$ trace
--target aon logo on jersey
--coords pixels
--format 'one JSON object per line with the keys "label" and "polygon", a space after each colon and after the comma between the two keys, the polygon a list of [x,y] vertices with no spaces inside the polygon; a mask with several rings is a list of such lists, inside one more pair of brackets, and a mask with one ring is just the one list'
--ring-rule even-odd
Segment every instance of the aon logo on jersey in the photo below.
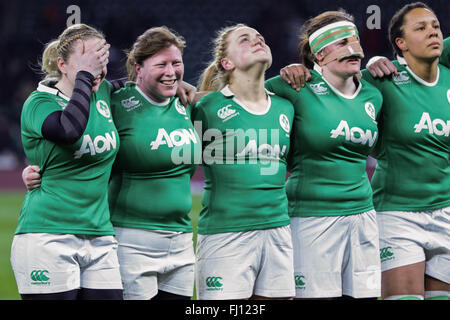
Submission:
{"label": "aon logo on jersey", "polygon": [[424,112],[419,123],[414,125],[415,131],[415,133],[419,133],[423,130],[428,130],[430,134],[435,134],[439,136],[449,136],[450,132],[450,121],[449,119],[446,123],[445,121],[441,119],[437,119],[431,120],[429,113],[425,112]]}
{"label": "aon logo on jersey", "polygon": [[166,145],[170,148],[177,146],[181,146],[185,144],[190,144],[190,142],[197,143],[197,139],[195,133],[192,128],[188,130],[186,129],[175,130],[169,133],[163,128],[159,128],[157,138],[153,141],[152,141],[150,145],[152,150],[158,149],[162,145],[168,144]]}
{"label": "aon logo on jersey", "polygon": [[347,121],[341,120],[337,128],[331,131],[331,138],[335,139],[340,136],[344,136],[346,140],[355,143],[364,144],[362,145],[368,144],[369,148],[373,146],[376,140],[377,136],[376,130],[374,133],[370,130],[367,129],[366,131],[358,127],[354,127],[350,128]]}
{"label": "aon logo on jersey", "polygon": [[245,156],[255,157],[259,156],[275,158],[281,158],[285,154],[287,146],[285,144],[282,149],[279,144],[272,146],[268,144],[261,144],[258,148],[256,140],[250,140],[249,142],[242,151],[236,154],[236,157],[247,157]]}
{"label": "aon logo on jersey", "polygon": [[116,149],[117,143],[116,136],[114,130],[110,133],[105,133],[105,136],[100,135],[95,137],[93,141],[90,135],[84,135],[81,147],[74,154],[75,159],[81,158],[85,153],[89,153],[93,156],[97,154],[102,153],[106,151],[110,151],[112,147],[112,149]]}

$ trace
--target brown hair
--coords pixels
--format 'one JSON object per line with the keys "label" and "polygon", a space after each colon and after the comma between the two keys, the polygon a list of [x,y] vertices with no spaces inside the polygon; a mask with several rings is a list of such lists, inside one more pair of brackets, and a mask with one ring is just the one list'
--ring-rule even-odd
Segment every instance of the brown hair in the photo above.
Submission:
{"label": "brown hair", "polygon": [[411,3],[404,6],[396,12],[390,21],[388,29],[389,40],[393,49],[394,58],[396,55],[403,56],[402,51],[396,44],[396,39],[404,36],[403,31],[404,19],[407,14],[414,9],[418,8],[422,8],[427,9],[434,13],[434,12],[429,6],[424,3],[420,2],[414,2],[416,3]]}
{"label": "brown hair", "polygon": [[104,35],[99,31],[92,27],[85,24],[74,24],[63,31],[63,32],[57,39],[50,42],[45,47],[40,65],[41,65],[41,69],[45,76],[45,79],[58,79],[61,77],[61,73],[57,65],[57,58],[60,57],[66,62],[73,52],[73,44],[77,39],[85,40],[94,37],[104,39]]}
{"label": "brown hair", "polygon": [[231,33],[237,29],[243,27],[248,27],[244,24],[237,24],[232,26],[222,28],[217,32],[216,37],[214,41],[214,48],[213,53],[214,59],[209,63],[208,67],[204,70],[199,79],[198,84],[198,91],[217,91],[223,88],[229,81],[230,73],[224,69],[221,64],[221,60],[227,56],[228,38]]}
{"label": "brown hair", "polygon": [[147,30],[137,38],[131,49],[127,53],[127,57],[126,66],[129,80],[136,81],[137,75],[135,68],[135,64],[141,65],[146,59],[156,54],[160,51],[173,45],[177,47],[182,53],[185,46],[185,42],[184,38],[176,33],[175,31],[171,30],[165,26],[154,27]]}
{"label": "brown hair", "polygon": [[300,30],[299,39],[300,39],[299,48],[300,59],[305,66],[310,69],[314,67],[315,58],[311,51],[309,43],[309,37],[316,31],[325,26],[335,22],[342,21],[347,21],[354,22],[353,16],[349,14],[342,9],[337,10],[339,11],[327,11],[307,20]]}

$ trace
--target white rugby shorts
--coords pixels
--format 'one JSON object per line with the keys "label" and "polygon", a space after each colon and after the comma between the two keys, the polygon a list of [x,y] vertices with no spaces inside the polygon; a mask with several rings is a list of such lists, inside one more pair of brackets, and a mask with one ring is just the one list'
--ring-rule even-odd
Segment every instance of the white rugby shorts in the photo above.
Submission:
{"label": "white rugby shorts", "polygon": [[377,212],[377,218],[380,231],[380,254],[382,271],[425,261],[425,273],[430,276],[446,283],[450,283],[450,206],[443,208],[429,211],[415,212],[396,211],[386,212]]}
{"label": "white rugby shorts", "polygon": [[296,298],[323,298],[338,297],[346,295],[358,298],[379,297],[381,293],[381,278],[379,252],[379,243],[378,230],[375,211],[373,210],[364,213],[342,216],[296,217],[291,217],[291,224],[294,253],[294,262],[296,293]]}
{"label": "white rugby shorts", "polygon": [[27,233],[15,235],[13,241],[11,251],[11,264],[20,294],[35,294],[63,292],[81,288],[98,289],[122,289],[117,253],[117,242],[113,236],[103,236],[43,233]]}
{"label": "white rugby shorts", "polygon": [[197,243],[196,286],[198,299],[205,300],[245,299],[255,295],[272,298],[272,297],[285,298],[293,297],[295,292],[294,285],[293,263],[291,234],[289,226],[268,229],[203,235],[198,235]]}
{"label": "white rugby shorts", "polygon": [[194,233],[177,232],[171,231],[115,227],[116,237],[119,243],[118,253],[120,268],[124,289],[124,300],[148,300],[155,296],[159,290],[179,295],[192,297],[193,293],[194,283],[194,270],[195,258],[192,238]]}

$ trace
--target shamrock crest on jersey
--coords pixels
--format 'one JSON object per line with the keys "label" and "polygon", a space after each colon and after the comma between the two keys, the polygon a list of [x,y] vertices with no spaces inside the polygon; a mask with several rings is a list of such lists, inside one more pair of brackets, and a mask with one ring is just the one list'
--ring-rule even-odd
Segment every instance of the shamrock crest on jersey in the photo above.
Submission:
{"label": "shamrock crest on jersey", "polygon": [[178,98],[175,101],[175,107],[178,113],[180,113],[180,114],[185,116],[187,115],[185,107],[182,105],[181,104]]}
{"label": "shamrock crest on jersey", "polygon": [[280,124],[284,131],[289,134],[290,130],[290,123],[288,117],[284,114],[280,114],[279,120],[280,122]]}
{"label": "shamrock crest on jersey", "polygon": [[368,116],[376,123],[376,110],[374,106],[371,102],[367,102],[366,104],[365,102],[365,110]]}
{"label": "shamrock crest on jersey", "polygon": [[107,103],[103,100],[98,100],[96,104],[97,111],[103,116],[106,118],[110,118],[111,114],[110,110]]}

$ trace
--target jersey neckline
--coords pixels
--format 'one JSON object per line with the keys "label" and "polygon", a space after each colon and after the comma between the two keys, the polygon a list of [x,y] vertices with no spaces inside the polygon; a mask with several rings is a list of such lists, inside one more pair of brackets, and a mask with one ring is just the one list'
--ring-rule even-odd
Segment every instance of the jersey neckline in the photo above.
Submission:
{"label": "jersey neckline", "polygon": [[150,103],[155,106],[164,107],[162,106],[167,106],[169,103],[171,98],[168,98],[162,102],[157,102],[152,99],[146,94],[141,90],[137,84],[135,84],[135,87],[138,92]]}
{"label": "jersey neckline", "polygon": [[351,100],[355,99],[358,95],[361,90],[362,86],[362,83],[359,79],[358,82],[359,84],[355,92],[351,95],[347,95],[343,93],[336,88],[323,76],[322,72],[322,68],[316,63],[314,63],[314,70],[316,71],[332,90],[334,92],[340,96],[346,99]]}
{"label": "jersey neckline", "polygon": [[432,82],[428,82],[424,80],[414,73],[409,67],[405,58],[400,56],[397,56],[397,61],[402,65],[406,66],[407,71],[408,71],[415,80],[421,84],[426,85],[424,86],[432,87],[436,86],[439,81],[440,76],[440,72],[439,63],[437,66],[437,73],[436,80]]}
{"label": "jersey neckline", "polygon": [[271,98],[270,96],[275,94],[265,89],[268,99],[267,105],[265,109],[266,110],[260,111],[262,112],[257,112],[250,109],[243,103],[238,99],[236,98],[234,94],[229,87],[229,85],[226,85],[220,92],[226,97],[230,98],[232,97],[234,102],[238,104],[240,106],[246,111],[251,114],[259,116],[260,115],[264,115],[268,113],[271,107]]}
{"label": "jersey neckline", "polygon": [[68,101],[70,100],[70,98],[63,94],[59,89],[55,88],[49,86],[49,82],[50,84],[51,80],[43,80],[41,81],[40,81],[36,90],[40,92],[43,92],[51,94],[62,98]]}

